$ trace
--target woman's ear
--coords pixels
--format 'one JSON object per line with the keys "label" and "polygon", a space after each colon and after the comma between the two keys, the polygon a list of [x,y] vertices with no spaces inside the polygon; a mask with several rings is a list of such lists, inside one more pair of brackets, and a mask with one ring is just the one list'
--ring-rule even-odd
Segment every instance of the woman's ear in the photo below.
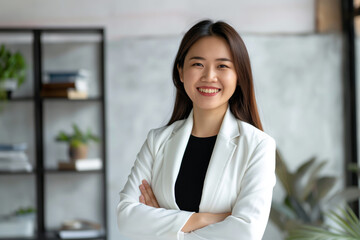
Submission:
{"label": "woman's ear", "polygon": [[183,69],[178,65],[177,64],[177,68],[179,75],[181,83],[182,81],[183,83]]}

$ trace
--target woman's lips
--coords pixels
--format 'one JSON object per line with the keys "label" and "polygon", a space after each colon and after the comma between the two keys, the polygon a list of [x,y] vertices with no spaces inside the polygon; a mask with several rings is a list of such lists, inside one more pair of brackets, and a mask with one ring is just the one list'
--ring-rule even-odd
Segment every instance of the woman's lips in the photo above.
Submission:
{"label": "woman's lips", "polygon": [[200,94],[204,96],[213,96],[217,95],[217,93],[221,91],[221,89],[212,87],[198,87],[197,89]]}

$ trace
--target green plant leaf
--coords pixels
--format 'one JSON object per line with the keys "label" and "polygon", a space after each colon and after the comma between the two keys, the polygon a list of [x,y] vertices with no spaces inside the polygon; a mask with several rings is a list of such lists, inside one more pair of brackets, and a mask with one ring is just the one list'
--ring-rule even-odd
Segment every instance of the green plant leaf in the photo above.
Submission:
{"label": "green plant leaf", "polygon": [[[285,231],[285,224],[286,218],[283,214],[283,213],[279,211],[276,207],[272,206],[270,213],[270,219],[281,231]],[[274,202],[273,203],[274,205]]]}
{"label": "green plant leaf", "polygon": [[337,178],[328,176],[326,177],[322,177],[318,179],[317,178],[316,186],[316,190],[317,192],[316,197],[316,201],[318,202],[324,198],[329,192],[333,187],[336,181],[336,179]]}
{"label": "green plant leaf", "polygon": [[356,187],[347,187],[347,188],[341,191],[336,193],[326,202],[326,206],[324,207],[328,207],[332,206],[337,205],[344,202],[351,202],[355,200],[359,199],[360,195],[360,189]]}
{"label": "green plant leaf", "polygon": [[70,138],[69,137],[65,132],[62,131],[61,130],[55,139],[57,141],[63,141],[68,142]]}
{"label": "green plant leaf", "polygon": [[318,176],[317,176],[321,169],[325,166],[326,162],[324,161],[323,161],[319,163],[311,172],[307,182],[304,188],[302,194],[302,198],[300,199],[304,200],[308,198],[309,194],[313,191],[317,181]]}
{"label": "green plant leaf", "polygon": [[311,158],[307,161],[305,162],[301,165],[300,166],[297,170],[295,174],[295,178],[298,179],[303,177],[313,165],[315,163],[316,157],[313,157]]}
{"label": "green plant leaf", "polygon": [[287,196],[287,197],[289,204],[298,217],[299,218],[300,218],[302,222],[306,223],[310,223],[311,222],[311,218],[310,217],[305,210],[301,204],[297,199],[291,196]]}
{"label": "green plant leaf", "polygon": [[276,150],[276,174],[283,186],[288,195],[292,195],[292,179],[293,177],[291,173],[289,172],[287,167],[279,151],[280,150]]}
{"label": "green plant leaf", "polygon": [[297,217],[294,211],[290,208],[285,205],[277,203],[278,202],[272,202],[272,209],[276,210],[279,214],[284,216],[285,217],[289,219],[296,219]]}
{"label": "green plant leaf", "polygon": [[67,134],[62,131],[61,130],[56,138],[56,140],[60,141],[64,141],[68,142],[71,146],[76,147],[77,147],[82,144],[89,144],[87,143],[91,140],[96,142],[100,139],[96,136],[92,134],[90,129],[88,129],[86,134],[84,134],[78,126],[77,124],[73,123],[72,127],[73,129],[73,133],[71,134]]}

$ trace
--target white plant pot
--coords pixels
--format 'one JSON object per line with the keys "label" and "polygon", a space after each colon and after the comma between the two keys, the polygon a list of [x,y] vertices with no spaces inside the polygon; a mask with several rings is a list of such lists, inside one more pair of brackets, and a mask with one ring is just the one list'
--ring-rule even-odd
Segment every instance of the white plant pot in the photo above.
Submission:
{"label": "white plant pot", "polygon": [[17,87],[17,80],[15,79],[6,79],[3,86],[5,87],[3,88],[7,91],[14,91]]}
{"label": "white plant pot", "polygon": [[35,214],[27,214],[23,216],[14,216],[10,218],[2,219],[0,221],[0,237],[2,238],[17,237],[32,237],[34,236],[35,224]]}

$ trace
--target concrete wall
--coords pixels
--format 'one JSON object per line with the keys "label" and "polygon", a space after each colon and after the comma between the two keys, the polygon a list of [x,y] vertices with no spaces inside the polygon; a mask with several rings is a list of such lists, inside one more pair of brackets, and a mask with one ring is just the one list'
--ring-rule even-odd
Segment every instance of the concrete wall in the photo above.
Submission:
{"label": "concrete wall", "polygon": [[[278,147],[283,154],[292,171],[303,162],[313,156],[317,156],[321,160],[327,160],[326,173],[342,178],[343,158],[342,101],[341,76],[341,49],[342,43],[340,35],[321,35],[261,36],[248,34],[244,36],[244,40],[248,47],[252,63],[259,107],[265,130],[276,139]],[[121,189],[126,180],[136,156],[144,140],[149,129],[165,125],[170,116],[174,94],[171,81],[171,66],[181,37],[167,37],[165,38],[127,38],[117,42],[109,42],[109,62],[117,62],[108,66],[109,81],[108,86],[109,154],[112,165],[109,169],[109,213],[115,208],[118,199],[117,190]],[[263,240],[281,239],[281,236],[270,222]],[[116,218],[114,214],[109,214],[111,231],[111,235],[117,240],[119,235],[116,231]],[[281,200],[284,195],[279,184],[275,188],[274,200]],[[340,180],[338,187],[343,185]]]}

